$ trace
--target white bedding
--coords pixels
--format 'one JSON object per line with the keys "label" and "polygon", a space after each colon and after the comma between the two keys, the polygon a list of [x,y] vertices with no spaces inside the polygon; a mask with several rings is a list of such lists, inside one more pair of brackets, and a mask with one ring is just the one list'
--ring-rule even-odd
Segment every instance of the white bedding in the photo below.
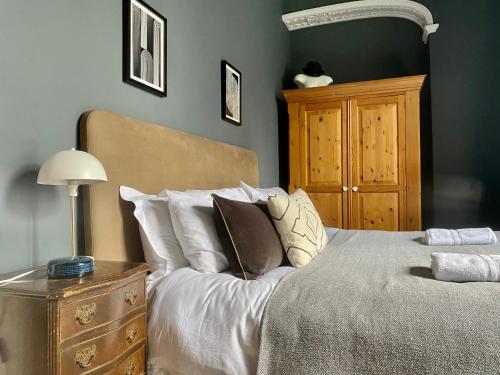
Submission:
{"label": "white bedding", "polygon": [[280,267],[268,273],[257,280],[245,281],[226,273],[201,273],[187,267],[176,270],[164,277],[153,281],[148,285],[149,307],[148,333],[149,337],[148,374],[159,375],[169,374],[196,375],[226,374],[243,375],[256,374],[260,322],[266,302],[274,287],[282,277],[295,268],[289,267]]}
{"label": "white bedding", "polygon": [[[257,359],[259,348],[259,328],[265,305],[274,288],[285,275],[295,269],[291,267],[280,267],[255,280],[246,281],[235,277],[228,273],[201,273],[189,267],[174,270],[168,275],[158,277],[148,282],[148,374],[157,375],[247,375],[256,373]],[[336,233],[337,229],[325,228],[329,239]]]}

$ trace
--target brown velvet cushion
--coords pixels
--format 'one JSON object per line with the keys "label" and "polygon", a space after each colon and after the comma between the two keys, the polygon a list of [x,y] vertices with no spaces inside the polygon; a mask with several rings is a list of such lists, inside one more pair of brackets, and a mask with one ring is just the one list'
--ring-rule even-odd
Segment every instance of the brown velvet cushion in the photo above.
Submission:
{"label": "brown velvet cushion", "polygon": [[263,209],[252,203],[243,202],[226,199],[213,194],[213,200],[216,228],[232,271],[237,276],[246,279],[252,279],[280,266],[283,259],[283,253],[282,246],[272,222]]}

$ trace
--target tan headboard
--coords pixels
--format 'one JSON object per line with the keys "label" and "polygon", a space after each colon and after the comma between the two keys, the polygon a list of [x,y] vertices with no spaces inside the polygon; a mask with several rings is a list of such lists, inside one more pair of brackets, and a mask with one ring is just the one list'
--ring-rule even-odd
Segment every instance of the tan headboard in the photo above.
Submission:
{"label": "tan headboard", "polygon": [[227,144],[222,143],[119,115],[99,110],[84,113],[80,121],[81,148],[97,157],[102,163],[108,175],[108,183],[93,185],[83,190],[85,226],[85,238],[86,252],[101,260],[142,261],[143,256],[137,223],[133,215],[133,206],[119,197],[119,186],[125,185],[149,194],[156,194],[165,188],[178,190],[193,189],[208,189],[239,186],[239,181],[243,180],[254,186],[258,186],[258,164],[255,152]]}

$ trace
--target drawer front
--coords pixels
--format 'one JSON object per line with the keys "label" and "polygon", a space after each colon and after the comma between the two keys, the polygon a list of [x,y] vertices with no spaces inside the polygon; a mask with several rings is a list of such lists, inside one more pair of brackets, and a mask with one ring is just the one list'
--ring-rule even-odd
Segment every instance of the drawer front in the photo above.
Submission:
{"label": "drawer front", "polygon": [[119,328],[107,334],[65,350],[61,354],[61,374],[67,375],[72,374],[80,374],[87,373],[113,360],[121,355],[138,343],[145,340],[146,336],[146,315],[142,314]]}
{"label": "drawer front", "polygon": [[141,375],[145,374],[145,357],[146,355],[144,346],[137,351],[119,364],[117,365],[115,369],[105,374],[107,375]]}
{"label": "drawer front", "polygon": [[141,279],[109,292],[69,304],[60,308],[60,341],[70,338],[80,333],[101,325],[108,323],[119,318],[137,307],[142,306],[145,302],[145,288],[144,279]]}

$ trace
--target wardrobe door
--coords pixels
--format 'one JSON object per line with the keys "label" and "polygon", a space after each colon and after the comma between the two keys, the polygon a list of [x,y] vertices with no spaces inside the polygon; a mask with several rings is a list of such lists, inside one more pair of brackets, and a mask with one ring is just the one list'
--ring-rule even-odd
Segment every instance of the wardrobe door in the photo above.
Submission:
{"label": "wardrobe door", "polygon": [[354,229],[402,231],[406,230],[405,175],[405,120],[404,95],[370,98],[356,98],[351,100],[350,105],[350,184],[350,227]]}
{"label": "wardrobe door", "polygon": [[343,228],[348,228],[347,205],[347,122],[347,106],[346,101],[336,101],[323,103],[305,104],[300,104],[300,185],[310,196],[323,221],[325,226]]}

